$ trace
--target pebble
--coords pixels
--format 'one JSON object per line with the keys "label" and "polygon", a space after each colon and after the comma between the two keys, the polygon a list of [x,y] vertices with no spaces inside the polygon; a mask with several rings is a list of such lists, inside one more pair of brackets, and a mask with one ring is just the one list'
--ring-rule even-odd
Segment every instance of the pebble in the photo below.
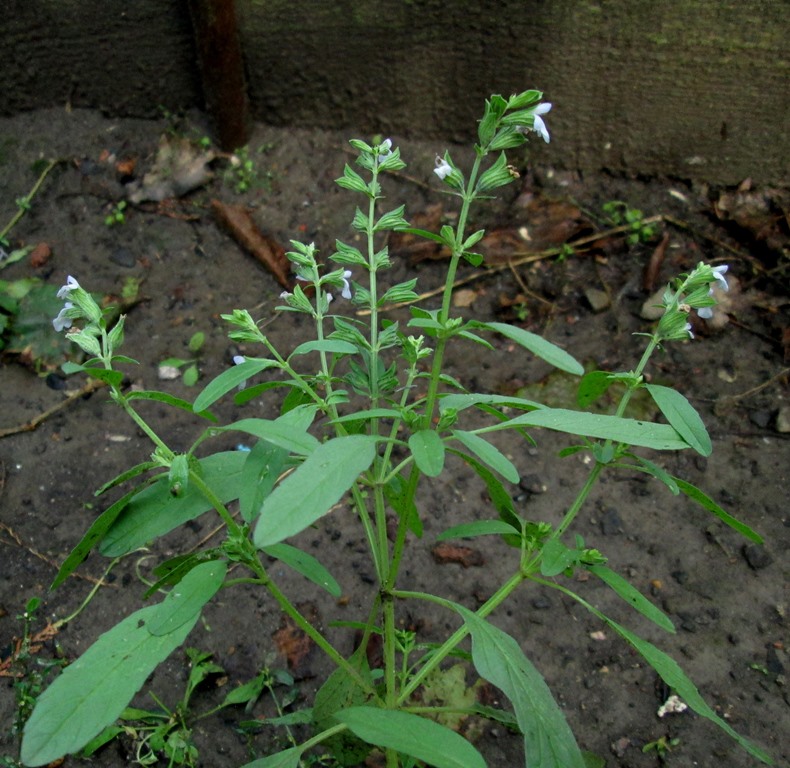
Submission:
{"label": "pebble", "polygon": [[776,431],[780,433],[790,433],[790,405],[784,405],[779,410],[776,419]]}
{"label": "pebble", "polygon": [[768,427],[771,421],[773,415],[771,411],[761,409],[761,410],[750,411],[749,417],[750,421],[756,426],[762,429],[764,429]]}
{"label": "pebble", "polygon": [[605,291],[595,288],[589,287],[585,289],[584,294],[586,299],[594,313],[599,313],[609,308],[611,304],[609,295]]}
{"label": "pebble", "polygon": [[612,508],[606,508],[603,512],[600,522],[600,526],[602,534],[607,536],[621,534],[623,531],[623,526],[622,519],[616,509]]}
{"label": "pebble", "polygon": [[126,268],[133,268],[136,264],[136,258],[130,249],[125,247],[119,247],[112,252],[110,256],[110,261],[119,266]]}
{"label": "pebble", "polygon": [[749,567],[754,570],[758,570],[767,567],[773,563],[773,558],[763,546],[755,544],[751,544],[742,546],[742,553]]}

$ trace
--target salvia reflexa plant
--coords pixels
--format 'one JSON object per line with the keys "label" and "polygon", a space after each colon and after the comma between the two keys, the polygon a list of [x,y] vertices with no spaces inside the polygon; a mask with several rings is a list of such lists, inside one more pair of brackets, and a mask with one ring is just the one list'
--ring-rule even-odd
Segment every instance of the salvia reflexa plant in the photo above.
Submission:
{"label": "salvia reflexa plant", "polygon": [[[152,457],[99,488],[99,494],[124,483],[135,486],[101,513],[62,566],[53,586],[60,584],[96,548],[108,558],[128,554],[200,515],[216,515],[224,525],[223,543],[167,560],[147,596],[167,592],[165,599],[132,613],[103,635],[42,694],[24,730],[21,757],[26,766],[40,766],[79,749],[115,722],[158,664],[183,643],[212,597],[239,584],[257,585],[335,664],[309,710],[313,734],[304,742],[247,763],[246,768],[295,768],[317,748],[333,751],[340,765],[358,765],[373,748],[383,752],[388,768],[425,764],[442,768],[478,768],[487,764],[475,745],[442,723],[417,695],[432,675],[466,652],[478,675],[504,692],[511,711],[473,705],[460,711],[499,719],[522,733],[527,768],[583,768],[587,763],[556,701],[517,640],[496,627],[495,612],[514,591],[535,583],[557,590],[586,608],[641,655],[689,708],[718,725],[759,762],[771,759],[718,716],[672,658],[589,603],[573,573],[583,571],[603,582],[643,617],[669,633],[673,622],[571,530],[600,474],[615,471],[642,472],[657,478],[671,494],[684,494],[751,540],[761,537],[720,508],[707,494],[641,455],[639,450],[712,452],[711,440],[699,415],[684,396],[672,388],[646,382],[645,371],[653,354],[664,345],[692,338],[689,313],[710,316],[714,284],[726,288],[725,267],[701,263],[666,287],[661,320],[645,338],[645,351],[633,371],[587,373],[565,350],[519,327],[452,316],[452,287],[460,261],[481,262],[474,250],[484,231],[467,232],[471,204],[515,179],[504,151],[521,146],[532,132],[549,141],[541,92],[527,91],[506,99],[497,94],[487,101],[470,170],[462,170],[448,153],[436,158],[435,174],[461,205],[456,225],[435,233],[410,228],[402,206],[381,213],[381,176],[406,166],[393,143],[352,140],[358,171],[347,164],[337,183],[361,198],[352,222],[363,246],[338,241],[326,264],[319,262],[314,246],[295,242],[289,255],[297,279],[292,292],[282,294],[280,310],[309,316],[315,336],[290,350],[278,350],[248,311],[239,308],[223,316],[231,328],[229,336],[247,352],[205,387],[192,404],[161,392],[124,392],[119,366],[135,363],[120,353],[125,318],[110,326],[107,313],[72,276],[60,291],[65,306],[53,323],[91,358],[65,367],[105,381],[113,399],[152,441]],[[440,539],[498,536],[511,574],[480,607],[471,608],[439,595],[402,589],[398,580],[409,546],[422,535],[423,512],[418,505],[418,488],[443,472],[447,453],[459,457],[487,488],[492,512],[443,532]],[[315,557],[287,542],[334,511],[342,499],[352,511],[365,539],[375,580],[368,612],[349,624],[361,635],[351,656],[342,654],[281,589],[267,564],[274,558],[337,597],[346,573],[331,574]],[[479,344],[495,352],[486,335],[496,335],[578,379],[578,409],[556,408],[515,396],[470,392],[442,370],[448,344]],[[494,443],[498,433],[506,430],[528,436],[539,427],[573,435],[576,443],[561,454],[587,452],[590,470],[574,501],[550,523],[526,518],[510,490],[519,480],[519,470]],[[441,244],[451,252],[443,297],[437,310],[413,307],[405,329],[386,318],[384,306],[416,300],[415,279],[382,290],[382,275],[391,265],[385,238],[393,230],[410,232]],[[153,400],[205,418],[219,398],[234,394],[237,404],[283,392],[277,419],[245,418],[222,427],[211,424],[187,452],[177,454],[138,409],[139,403]],[[438,644],[423,645],[400,627],[409,601],[424,601],[454,617],[458,628]],[[644,422],[627,416],[632,395],[644,388],[664,416],[663,422]],[[209,453],[210,438],[229,432],[243,433],[252,449]],[[622,393],[614,414],[599,414],[586,409],[615,384]],[[382,638],[382,664],[371,669],[366,652],[374,634]],[[279,388],[259,377],[277,371]],[[350,303],[365,313],[334,313]]]}

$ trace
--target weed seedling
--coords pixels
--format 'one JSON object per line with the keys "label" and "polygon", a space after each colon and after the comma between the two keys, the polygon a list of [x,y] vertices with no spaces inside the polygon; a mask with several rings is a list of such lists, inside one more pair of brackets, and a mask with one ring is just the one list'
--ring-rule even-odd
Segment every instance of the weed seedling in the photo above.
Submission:
{"label": "weed seedling", "polygon": [[198,366],[200,351],[205,343],[205,334],[201,332],[196,332],[190,339],[187,345],[188,350],[192,353],[192,357],[187,359],[175,357],[167,358],[159,363],[160,376],[163,378],[176,378],[171,374],[177,371],[181,371],[181,377],[184,385],[189,387],[193,386],[197,383],[199,376],[199,370]]}
{"label": "weed seedling", "polygon": [[104,224],[109,228],[118,225],[124,224],[126,220],[125,212],[127,205],[126,201],[121,200],[114,205],[109,213],[104,217]]}
{"label": "weed seedling", "polygon": [[646,223],[642,210],[630,207],[626,202],[615,200],[603,204],[603,210],[614,226],[626,226],[630,229],[626,239],[629,245],[648,242],[654,239],[657,233],[656,227],[651,223]]}

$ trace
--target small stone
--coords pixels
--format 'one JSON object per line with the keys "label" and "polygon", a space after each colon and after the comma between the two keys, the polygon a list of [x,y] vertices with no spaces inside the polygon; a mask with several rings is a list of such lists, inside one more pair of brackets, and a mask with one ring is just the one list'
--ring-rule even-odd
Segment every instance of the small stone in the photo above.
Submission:
{"label": "small stone", "polygon": [[603,512],[600,522],[601,533],[606,536],[621,534],[623,531],[623,525],[622,520],[616,509],[612,508],[606,508]]}
{"label": "small stone", "polygon": [[519,482],[519,487],[526,492],[530,494],[541,494],[547,492],[547,487],[539,475],[534,474],[523,476]]}
{"label": "small stone", "polygon": [[136,259],[131,250],[125,247],[120,247],[113,251],[109,258],[112,263],[125,268],[133,268],[136,264]]}
{"label": "small stone", "polygon": [[181,374],[179,370],[176,366],[166,365],[160,365],[158,368],[158,378],[165,381],[174,380],[179,378]]}
{"label": "small stone", "polygon": [[744,545],[742,549],[742,553],[749,567],[754,570],[758,570],[767,567],[773,563],[773,558],[762,545],[752,544],[750,545]]}
{"label": "small stone", "polygon": [[662,304],[665,287],[663,287],[658,290],[645,301],[640,311],[640,318],[653,321],[660,319],[664,313],[664,309]]}
{"label": "small stone", "polygon": [[585,297],[594,313],[599,313],[609,308],[611,304],[609,295],[605,291],[595,288],[590,287],[585,289],[584,293]]}
{"label": "small stone", "polygon": [[779,409],[775,423],[776,431],[783,434],[790,433],[790,405],[784,405]]}
{"label": "small stone", "polygon": [[772,412],[767,410],[757,410],[750,412],[749,417],[750,421],[759,428],[764,429],[768,427],[772,418]]}

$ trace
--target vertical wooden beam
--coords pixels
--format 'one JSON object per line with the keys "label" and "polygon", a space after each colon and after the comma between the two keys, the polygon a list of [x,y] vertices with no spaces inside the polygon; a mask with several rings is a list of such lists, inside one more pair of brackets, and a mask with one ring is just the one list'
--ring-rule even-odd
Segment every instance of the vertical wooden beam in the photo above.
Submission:
{"label": "vertical wooden beam", "polygon": [[218,144],[224,151],[232,151],[245,145],[248,141],[250,126],[248,102],[242,54],[238,33],[234,0],[187,0],[193,25],[206,108],[212,119]]}

